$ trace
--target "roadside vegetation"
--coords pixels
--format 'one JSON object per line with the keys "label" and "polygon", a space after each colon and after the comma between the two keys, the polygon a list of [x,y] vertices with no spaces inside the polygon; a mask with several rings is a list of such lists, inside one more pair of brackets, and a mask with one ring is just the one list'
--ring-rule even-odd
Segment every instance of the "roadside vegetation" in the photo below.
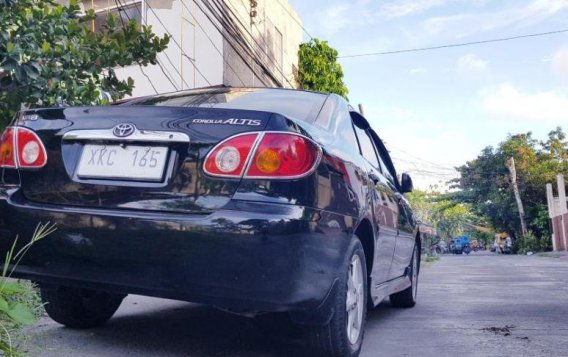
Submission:
{"label": "roadside vegetation", "polygon": [[[457,168],[461,177],[450,182],[451,191],[442,193],[435,187],[428,191],[416,191],[410,194],[409,198],[420,220],[435,226],[440,238],[447,240],[458,235],[466,234],[487,244],[491,244],[495,233],[507,233],[513,239],[515,252],[521,253],[547,251],[552,250],[546,194],[546,184],[556,181],[556,175],[561,173],[568,176],[568,141],[565,133],[558,127],[550,132],[544,141],[537,140],[529,133],[510,135],[496,147],[488,147],[482,150],[478,157]],[[511,174],[506,164],[512,157],[515,162],[518,188],[524,209],[527,234],[522,233],[518,204],[514,195]]]}
{"label": "roadside vegetation", "polygon": [[13,272],[26,254],[33,245],[55,232],[56,227],[48,222],[37,226],[29,242],[16,250],[20,242],[19,237],[16,237],[11,248],[6,254],[1,277],[0,278],[0,351],[6,356],[16,356],[20,355],[21,346],[25,341],[25,336],[22,336],[22,328],[34,324],[43,312],[43,308],[41,300],[35,287],[30,281],[20,281],[11,278]]}
{"label": "roadside vegetation", "polygon": [[22,107],[31,108],[41,106],[106,104],[110,100],[117,100],[132,92],[134,85],[132,78],[118,79],[113,68],[136,64],[143,66],[157,63],[157,54],[167,47],[169,40],[167,35],[160,38],[153,33],[151,27],[137,25],[134,21],[125,23],[110,15],[103,31],[93,31],[90,24],[95,17],[93,9],[81,14],[77,0],[71,0],[68,6],[59,5],[52,1],[38,0],[0,0],[0,132]]}
{"label": "roadside vegetation", "polygon": [[301,89],[316,91],[327,93],[334,93],[347,98],[348,90],[343,81],[343,71],[341,66],[337,61],[338,55],[338,51],[328,45],[327,41],[321,41],[314,38],[308,42],[301,44],[298,54],[299,57],[298,70],[296,74],[296,79],[299,84]]}

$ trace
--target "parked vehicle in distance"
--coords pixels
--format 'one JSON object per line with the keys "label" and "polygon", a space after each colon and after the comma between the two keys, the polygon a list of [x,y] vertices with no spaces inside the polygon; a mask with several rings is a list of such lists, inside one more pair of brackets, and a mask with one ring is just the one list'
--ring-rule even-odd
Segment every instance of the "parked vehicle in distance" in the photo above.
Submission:
{"label": "parked vehicle in distance", "polygon": [[470,240],[469,236],[465,235],[464,236],[460,236],[452,239],[450,242],[450,251],[454,254],[462,254],[464,253],[469,254],[471,251]]}
{"label": "parked vehicle in distance", "polygon": [[491,249],[492,252],[496,252],[500,254],[511,254],[513,249],[513,246],[511,237],[506,233],[500,233],[495,235],[495,240],[493,245]]}
{"label": "parked vehicle in distance", "polygon": [[315,356],[358,356],[364,333],[366,311],[389,296],[393,306],[409,308],[415,306],[420,262],[420,235],[404,193],[412,191],[412,179],[403,173],[400,182],[386,147],[364,117],[339,96],[302,91],[277,89],[213,87],[128,100],[108,107],[52,108],[21,111],[2,135],[0,157],[0,247],[4,253],[14,243],[14,236],[30,237],[36,222],[54,222],[59,229],[51,236],[35,244],[16,268],[14,276],[38,282],[47,313],[56,321],[72,328],[91,328],[109,320],[127,294],[139,294],[208,304],[248,316],[268,312],[285,312],[306,330]]}

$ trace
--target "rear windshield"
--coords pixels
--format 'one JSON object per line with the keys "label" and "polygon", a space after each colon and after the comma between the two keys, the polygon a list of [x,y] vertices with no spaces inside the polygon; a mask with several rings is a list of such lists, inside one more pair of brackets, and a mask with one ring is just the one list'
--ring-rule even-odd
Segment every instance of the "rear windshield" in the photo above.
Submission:
{"label": "rear windshield", "polygon": [[124,104],[129,105],[145,105],[187,107],[198,107],[232,109],[266,111],[280,114],[290,118],[311,122],[315,121],[328,95],[318,93],[301,91],[263,88],[223,88],[216,90],[197,90],[131,100]]}

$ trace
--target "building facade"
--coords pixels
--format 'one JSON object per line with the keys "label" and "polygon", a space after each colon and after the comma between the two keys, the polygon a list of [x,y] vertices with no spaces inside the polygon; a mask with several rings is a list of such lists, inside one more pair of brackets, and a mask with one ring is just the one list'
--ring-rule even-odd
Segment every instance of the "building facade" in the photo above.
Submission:
{"label": "building facade", "polygon": [[549,216],[551,220],[552,232],[552,238],[553,250],[563,250],[568,251],[568,202],[566,194],[566,187],[564,175],[557,175],[556,191],[558,196],[554,195],[553,184],[547,184],[546,186]]}
{"label": "building facade", "polygon": [[135,80],[134,97],[214,85],[297,88],[294,74],[298,61],[298,51],[302,38],[301,20],[287,0],[83,0],[83,9],[95,9],[98,18],[90,24],[95,32],[101,30],[109,14],[113,14],[121,21],[133,20],[141,24],[152,26],[153,32],[160,36],[167,34],[172,37],[166,50],[158,55],[158,64],[145,67],[133,65],[115,70],[120,79],[130,77]]}

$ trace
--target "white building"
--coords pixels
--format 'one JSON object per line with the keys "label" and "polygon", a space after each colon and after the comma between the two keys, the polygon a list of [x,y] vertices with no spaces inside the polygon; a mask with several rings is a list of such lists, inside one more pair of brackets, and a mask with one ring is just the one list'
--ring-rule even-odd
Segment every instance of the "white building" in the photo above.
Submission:
{"label": "white building", "polygon": [[141,68],[137,65],[117,69],[118,78],[132,77],[135,82],[133,97],[212,85],[249,86],[280,86],[290,88],[296,87],[294,72],[298,62],[297,52],[302,39],[302,29],[300,19],[287,0],[83,0],[84,9],[95,9],[98,19],[91,24],[96,31],[106,22],[106,15],[111,13],[125,21],[133,19],[139,23],[152,26],[153,32],[160,36],[168,33],[172,38],[167,49],[158,55],[159,64]]}

